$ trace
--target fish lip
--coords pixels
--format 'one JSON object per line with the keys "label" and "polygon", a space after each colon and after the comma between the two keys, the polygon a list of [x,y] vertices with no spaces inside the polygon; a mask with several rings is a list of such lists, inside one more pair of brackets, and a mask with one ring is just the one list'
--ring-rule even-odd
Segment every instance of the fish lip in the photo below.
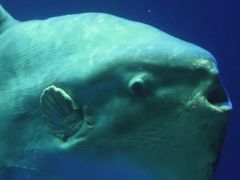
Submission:
{"label": "fish lip", "polygon": [[231,113],[232,111],[232,105],[230,101],[221,103],[214,104],[214,105],[208,102],[208,100],[206,100],[208,105],[211,109],[211,110],[216,111],[220,113],[226,112],[227,114],[227,112]]}
{"label": "fish lip", "polygon": [[225,102],[217,104],[216,104],[221,110],[226,111],[231,111],[232,109],[232,105],[231,101],[227,101],[229,102]]}

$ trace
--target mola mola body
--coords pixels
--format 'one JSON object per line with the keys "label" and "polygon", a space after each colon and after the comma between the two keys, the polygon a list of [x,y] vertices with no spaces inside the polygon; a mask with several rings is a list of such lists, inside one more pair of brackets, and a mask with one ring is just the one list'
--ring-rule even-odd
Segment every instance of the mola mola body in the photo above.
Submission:
{"label": "mola mola body", "polygon": [[220,155],[231,108],[231,104],[219,79],[219,75],[215,59],[209,52],[197,46],[171,36],[153,27],[107,14],[99,13],[87,13],[55,17],[44,20],[36,20],[21,22],[14,20],[1,6],[0,11],[0,122],[0,165],[2,177],[11,168],[17,167],[37,169],[41,170],[38,163],[43,154],[71,154],[77,157],[83,156],[90,161],[94,159],[110,159],[116,155],[122,156],[154,175],[155,179],[172,180],[208,180],[212,178],[215,169]]}

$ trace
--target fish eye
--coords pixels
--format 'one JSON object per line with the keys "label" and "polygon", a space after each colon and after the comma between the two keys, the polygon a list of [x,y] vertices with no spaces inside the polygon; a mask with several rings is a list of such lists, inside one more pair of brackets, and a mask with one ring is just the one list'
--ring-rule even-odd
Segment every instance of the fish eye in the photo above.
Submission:
{"label": "fish eye", "polygon": [[133,78],[129,83],[128,87],[129,87],[130,92],[136,95],[142,95],[145,91],[146,87],[145,89],[145,84],[143,80],[144,79],[138,78]]}

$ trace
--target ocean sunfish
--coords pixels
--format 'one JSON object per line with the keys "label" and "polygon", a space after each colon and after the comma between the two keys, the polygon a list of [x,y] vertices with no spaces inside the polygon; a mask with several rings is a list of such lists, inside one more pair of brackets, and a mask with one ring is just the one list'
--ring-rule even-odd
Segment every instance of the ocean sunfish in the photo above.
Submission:
{"label": "ocean sunfish", "polygon": [[1,7],[0,8],[0,120],[0,170],[3,177],[5,172],[16,167],[38,169],[38,163],[43,153],[69,154],[92,160],[110,159],[116,155],[121,156],[150,173],[157,179],[170,180],[208,180],[212,178],[215,169],[220,155],[231,109],[231,104],[219,79],[219,75],[215,59],[209,52],[195,45],[173,37],[151,26],[103,13],[85,13],[77,15],[68,15],[41,20],[36,20],[21,22],[14,19]]}

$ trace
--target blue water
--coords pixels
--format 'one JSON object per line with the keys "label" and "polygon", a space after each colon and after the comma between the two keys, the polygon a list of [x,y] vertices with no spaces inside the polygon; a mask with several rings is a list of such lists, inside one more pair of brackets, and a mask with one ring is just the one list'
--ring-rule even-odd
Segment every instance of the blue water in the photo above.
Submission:
{"label": "blue water", "polygon": [[[98,11],[109,13],[139,21],[158,27],[158,28],[180,38],[197,44],[205,48],[214,54],[218,62],[219,68],[222,78],[234,107],[232,118],[229,126],[224,148],[218,169],[216,174],[214,180],[236,180],[240,179],[240,93],[240,73],[239,69],[240,65],[239,50],[240,34],[240,14],[238,0],[140,0],[130,0],[126,1],[114,0],[51,0],[45,1],[37,0],[33,1],[27,0],[1,0],[2,5],[15,17],[21,20],[36,19],[65,14],[92,11]],[[120,179],[127,177],[131,179],[136,179],[143,176],[138,172],[131,174],[130,170],[126,170],[122,167],[114,167],[122,169],[124,177],[117,174],[114,175]],[[27,173],[22,170],[13,172],[19,173],[17,177],[23,176]],[[112,174],[117,173],[116,169],[112,168]],[[90,169],[85,170],[90,172]],[[9,174],[14,176],[14,174],[10,173]]]}

